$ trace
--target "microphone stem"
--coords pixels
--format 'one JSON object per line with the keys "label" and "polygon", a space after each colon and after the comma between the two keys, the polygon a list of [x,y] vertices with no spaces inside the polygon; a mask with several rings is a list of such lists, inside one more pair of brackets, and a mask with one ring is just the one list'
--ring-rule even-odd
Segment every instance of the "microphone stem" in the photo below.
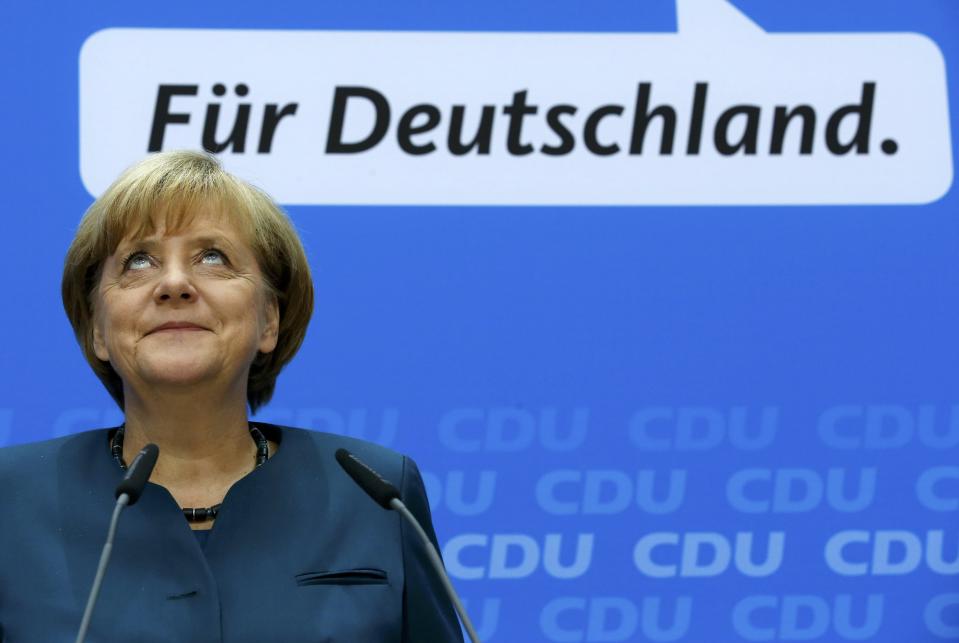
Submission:
{"label": "microphone stem", "polygon": [[91,620],[94,606],[98,597],[107,566],[112,552],[114,538],[120,514],[129,502],[130,498],[129,494],[123,493],[117,500],[111,520],[106,541],[102,551],[92,588],[86,606],[75,643],[83,643]]}
{"label": "microphone stem", "polygon": [[480,640],[454,588],[449,579],[439,554],[423,528],[401,500],[394,498],[390,502],[390,506],[399,513],[412,525],[419,535],[425,546],[431,563],[440,578],[467,633],[473,643],[480,643]]}

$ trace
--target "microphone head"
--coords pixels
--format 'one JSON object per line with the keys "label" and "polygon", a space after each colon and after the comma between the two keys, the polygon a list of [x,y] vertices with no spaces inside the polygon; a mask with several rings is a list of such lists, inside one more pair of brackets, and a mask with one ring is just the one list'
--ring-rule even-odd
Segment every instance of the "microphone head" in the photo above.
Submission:
{"label": "microphone head", "polygon": [[156,445],[151,443],[146,445],[137,455],[129,467],[123,479],[116,488],[115,497],[119,498],[122,494],[127,494],[129,498],[128,506],[134,505],[141,495],[157,461],[159,449]]}
{"label": "microphone head", "polygon": [[335,454],[336,460],[348,475],[378,504],[386,509],[391,509],[391,500],[400,498],[400,494],[394,485],[384,479],[375,471],[347,450],[340,447]]}

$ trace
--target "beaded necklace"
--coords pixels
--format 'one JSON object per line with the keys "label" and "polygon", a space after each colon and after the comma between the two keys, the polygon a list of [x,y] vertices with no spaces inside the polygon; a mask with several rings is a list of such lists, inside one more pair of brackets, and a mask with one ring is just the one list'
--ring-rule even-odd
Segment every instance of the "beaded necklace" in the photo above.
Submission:
{"label": "beaded necklace", "polygon": [[[255,459],[255,469],[263,465],[269,458],[269,445],[268,441],[261,431],[255,426],[250,423],[249,428],[250,435],[257,447]],[[204,508],[182,508],[183,514],[188,522],[204,522],[208,520],[215,520],[222,503],[213,506]],[[122,470],[126,471],[127,465],[123,459],[122,452],[125,425],[121,425],[112,438],[110,447],[112,456]]]}

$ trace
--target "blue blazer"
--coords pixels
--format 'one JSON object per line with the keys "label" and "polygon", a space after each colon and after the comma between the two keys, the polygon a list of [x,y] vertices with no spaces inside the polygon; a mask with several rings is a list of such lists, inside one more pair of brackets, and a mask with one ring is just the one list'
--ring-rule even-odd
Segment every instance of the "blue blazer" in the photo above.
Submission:
{"label": "blue blazer", "polygon": [[[147,643],[452,642],[462,641],[455,614],[428,565],[425,550],[395,512],[384,511],[355,486],[334,460],[335,449],[346,447],[392,482],[436,543],[420,473],[410,459],[379,446],[346,437],[257,423],[266,435],[281,444],[275,456],[230,488],[204,551],[200,546],[171,495],[163,487],[150,483],[136,505],[123,510],[110,563],[87,639],[91,643],[126,641]],[[0,449],[0,642],[9,643],[72,641],[75,637],[113,510],[114,490],[123,474],[108,452],[108,430],[97,430],[46,442]]]}

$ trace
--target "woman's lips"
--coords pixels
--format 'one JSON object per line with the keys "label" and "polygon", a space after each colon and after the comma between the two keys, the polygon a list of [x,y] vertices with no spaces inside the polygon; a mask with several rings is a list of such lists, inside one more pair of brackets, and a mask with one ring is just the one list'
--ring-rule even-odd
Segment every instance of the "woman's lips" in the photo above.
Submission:
{"label": "woman's lips", "polygon": [[168,322],[152,329],[148,334],[167,331],[190,331],[207,330],[207,329],[199,325],[187,322]]}

